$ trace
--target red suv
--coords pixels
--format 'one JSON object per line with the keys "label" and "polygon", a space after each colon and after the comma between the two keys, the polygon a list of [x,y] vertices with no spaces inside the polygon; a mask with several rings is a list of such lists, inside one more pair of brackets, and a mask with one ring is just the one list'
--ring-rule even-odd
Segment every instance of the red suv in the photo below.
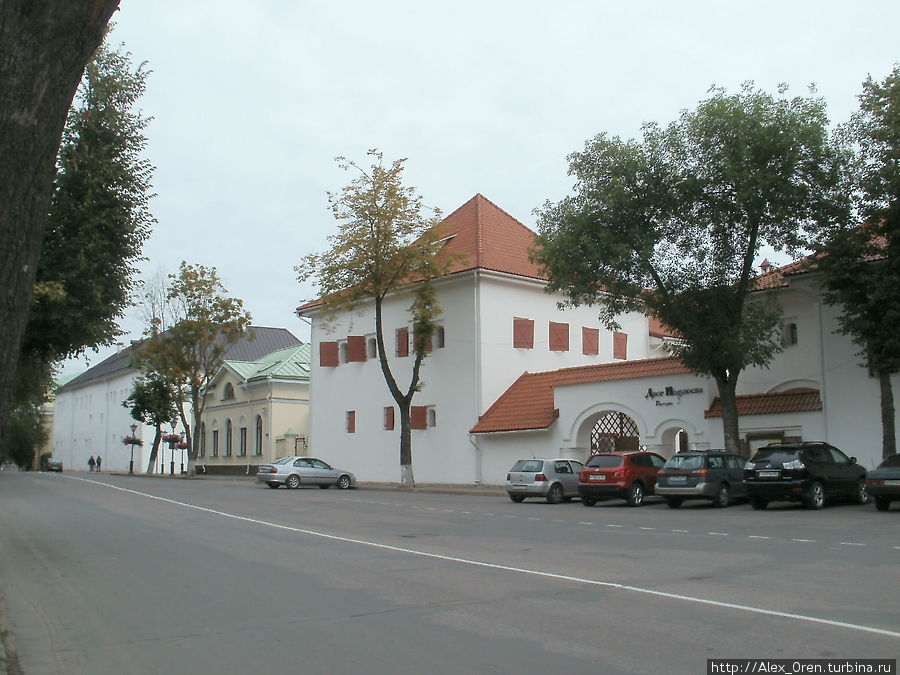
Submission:
{"label": "red suv", "polygon": [[624,498],[630,506],[639,506],[643,503],[645,495],[653,494],[658,471],[665,463],[665,458],[653,452],[640,451],[636,452],[618,452],[597,454],[590,457],[579,474],[578,492],[584,506],[592,506],[600,499],[609,497]]}

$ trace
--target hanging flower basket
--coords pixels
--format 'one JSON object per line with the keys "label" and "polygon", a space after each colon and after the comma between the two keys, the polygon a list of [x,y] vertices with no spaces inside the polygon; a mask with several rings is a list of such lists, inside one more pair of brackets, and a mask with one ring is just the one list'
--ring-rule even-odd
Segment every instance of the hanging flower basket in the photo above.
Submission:
{"label": "hanging flower basket", "polygon": [[178,443],[175,446],[176,449],[185,450],[189,447],[188,446],[186,442],[182,440]]}
{"label": "hanging flower basket", "polygon": [[161,440],[166,443],[172,444],[173,443],[177,443],[181,441],[181,436],[178,434],[164,434]]}
{"label": "hanging flower basket", "polygon": [[143,446],[143,440],[135,436],[127,436],[123,438],[123,445],[134,445]]}

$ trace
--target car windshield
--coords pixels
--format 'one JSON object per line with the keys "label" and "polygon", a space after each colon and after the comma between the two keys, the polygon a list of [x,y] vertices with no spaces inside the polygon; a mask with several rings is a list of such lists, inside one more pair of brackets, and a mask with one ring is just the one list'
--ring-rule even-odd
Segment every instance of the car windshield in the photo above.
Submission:
{"label": "car windshield", "polygon": [[767,448],[759,451],[751,460],[751,462],[767,461],[773,463],[782,463],[794,461],[798,458],[799,451],[794,449]]}
{"label": "car windshield", "polygon": [[698,455],[675,455],[666,461],[664,468],[669,469],[697,470],[702,468],[703,464],[703,457]]}
{"label": "car windshield", "polygon": [[537,460],[534,459],[530,460],[518,460],[510,471],[525,472],[540,472],[543,468],[543,460]]}
{"label": "car windshield", "polygon": [[586,464],[587,467],[604,468],[611,468],[619,466],[623,463],[623,457],[617,455],[599,454],[591,457]]}
{"label": "car windshield", "polygon": [[900,454],[895,454],[888,457],[880,464],[878,468],[887,468],[900,467]]}

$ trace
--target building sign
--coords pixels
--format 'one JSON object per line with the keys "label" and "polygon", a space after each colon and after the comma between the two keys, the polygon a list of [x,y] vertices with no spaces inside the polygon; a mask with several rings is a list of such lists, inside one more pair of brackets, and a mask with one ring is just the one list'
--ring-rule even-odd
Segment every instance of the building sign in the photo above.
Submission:
{"label": "building sign", "polygon": [[671,406],[681,402],[681,397],[685,395],[702,394],[704,390],[702,387],[677,389],[671,386],[668,386],[661,390],[654,390],[652,387],[648,389],[645,399],[654,401],[655,405],[660,407],[665,406]]}

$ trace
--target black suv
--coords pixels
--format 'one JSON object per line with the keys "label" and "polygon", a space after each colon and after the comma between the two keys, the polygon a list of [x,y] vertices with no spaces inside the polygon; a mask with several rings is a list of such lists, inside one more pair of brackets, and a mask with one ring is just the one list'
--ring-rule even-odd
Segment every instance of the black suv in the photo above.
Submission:
{"label": "black suv", "polygon": [[849,497],[859,504],[867,504],[868,496],[865,480],[866,470],[857,464],[855,457],[848,457],[835,447],[823,442],[798,442],[792,443],[773,444],[760,449],[746,464],[744,470],[744,480],[751,505],[755,509],[764,509],[770,501],[799,501],[812,510],[822,508],[826,500],[835,497]]}

